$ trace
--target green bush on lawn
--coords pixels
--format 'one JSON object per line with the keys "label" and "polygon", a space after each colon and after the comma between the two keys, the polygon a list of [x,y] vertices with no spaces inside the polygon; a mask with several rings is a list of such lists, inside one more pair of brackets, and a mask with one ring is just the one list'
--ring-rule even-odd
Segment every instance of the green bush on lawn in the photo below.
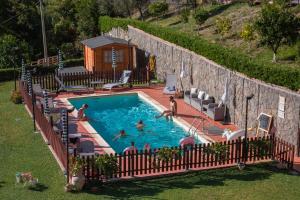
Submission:
{"label": "green bush on lawn", "polygon": [[135,20],[116,18],[111,18],[106,16],[100,18],[100,24],[102,32],[108,32],[114,27],[120,27],[126,30],[128,25],[138,28],[148,33],[188,49],[232,70],[242,73],[250,77],[262,80],[266,82],[289,88],[293,90],[298,90],[300,87],[300,69],[295,68],[283,67],[276,65],[275,67],[271,64],[263,63],[256,61],[248,56],[235,50],[226,48],[220,45],[211,43],[204,39],[187,33],[179,32],[169,28],[165,28],[145,22]]}

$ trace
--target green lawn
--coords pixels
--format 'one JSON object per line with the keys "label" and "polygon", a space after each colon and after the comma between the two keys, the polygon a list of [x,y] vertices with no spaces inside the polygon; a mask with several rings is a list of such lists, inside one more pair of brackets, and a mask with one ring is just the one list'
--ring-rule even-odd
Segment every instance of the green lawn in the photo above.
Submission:
{"label": "green lawn", "polygon": [[[10,91],[13,87],[13,83],[0,83],[0,129],[0,198],[2,200],[16,199],[29,200],[35,199],[44,200],[49,199],[53,200],[82,199],[119,199],[123,198],[154,199],[242,199],[299,199],[300,197],[300,176],[289,175],[286,171],[279,171],[268,165],[264,165],[252,166],[241,172],[235,168],[192,173],[180,176],[143,181],[138,181],[118,183],[104,186],[98,188],[96,193],[91,192],[91,188],[79,193],[64,193],[63,186],[65,181],[63,175],[46,145],[39,134],[33,133],[32,126],[32,122],[27,113],[23,105],[15,105],[9,102],[9,97]],[[15,184],[15,172],[31,171],[33,175],[39,178],[40,186],[34,189],[31,189]]]}

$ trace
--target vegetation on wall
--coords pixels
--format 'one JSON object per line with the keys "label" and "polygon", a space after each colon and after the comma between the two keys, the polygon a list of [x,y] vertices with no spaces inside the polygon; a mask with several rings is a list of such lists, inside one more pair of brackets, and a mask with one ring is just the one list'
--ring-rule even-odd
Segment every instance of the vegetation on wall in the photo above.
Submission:
{"label": "vegetation on wall", "polygon": [[105,17],[101,17],[101,26],[103,31],[106,32],[110,31],[114,27],[120,27],[126,30],[128,25],[131,25],[153,35],[193,51],[213,61],[230,69],[244,74],[250,77],[262,80],[269,83],[287,87],[293,90],[298,90],[300,87],[300,69],[292,68],[280,67],[258,62],[246,55],[238,51],[232,49],[228,49],[218,44],[211,43],[204,39],[190,34],[177,31],[177,32],[170,28],[166,28],[135,20],[115,18]]}

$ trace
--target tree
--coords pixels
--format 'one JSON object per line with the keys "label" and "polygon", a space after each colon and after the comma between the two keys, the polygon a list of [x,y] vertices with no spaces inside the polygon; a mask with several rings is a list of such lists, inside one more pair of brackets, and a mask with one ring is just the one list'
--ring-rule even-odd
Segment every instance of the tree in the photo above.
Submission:
{"label": "tree", "polygon": [[64,43],[72,43],[76,40],[77,36],[76,11],[75,4],[74,0],[48,0],[46,6],[46,11],[45,16],[51,16],[51,23],[53,31],[53,38],[49,38],[50,42],[56,44],[56,46],[59,46]]}
{"label": "tree", "polygon": [[94,37],[98,35],[99,34],[98,29],[98,20],[100,13],[99,14],[98,4],[97,0],[77,0],[75,7],[76,9],[76,15],[75,13],[77,24],[77,30],[81,39],[84,39],[88,37]]}
{"label": "tree", "polygon": [[147,7],[148,1],[150,0],[135,0],[135,6],[138,10],[139,11],[141,20],[144,20],[144,12]]}
{"label": "tree", "polygon": [[209,17],[210,15],[209,11],[208,11],[205,9],[201,7],[199,8],[195,11],[195,12],[193,16],[196,21],[196,22],[199,26],[203,24]]}
{"label": "tree", "polygon": [[14,66],[17,67],[20,65],[22,57],[23,58],[27,61],[29,60],[29,48],[27,43],[16,38],[15,36],[6,34],[0,37],[0,68],[10,68]]}
{"label": "tree", "polygon": [[260,36],[260,40],[261,44],[266,46],[270,48],[273,52],[273,62],[276,62],[276,55],[280,46],[283,44],[291,44],[295,42],[299,34],[299,21],[293,13],[286,7],[279,4],[276,3],[272,4],[265,4],[261,11],[260,16],[256,22],[255,25]]}
{"label": "tree", "polygon": [[151,3],[148,7],[149,12],[152,16],[156,16],[157,17],[164,14],[168,9],[168,4],[165,2],[159,1],[157,2]]}

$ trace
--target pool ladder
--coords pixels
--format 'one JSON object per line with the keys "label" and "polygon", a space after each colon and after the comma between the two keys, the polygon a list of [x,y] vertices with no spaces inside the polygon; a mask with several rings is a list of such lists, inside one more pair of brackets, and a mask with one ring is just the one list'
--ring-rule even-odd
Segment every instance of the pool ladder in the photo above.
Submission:
{"label": "pool ladder", "polygon": [[200,124],[201,126],[201,123],[203,128],[204,119],[202,118],[195,117],[193,120],[192,125],[191,123],[190,127],[188,131],[188,133],[191,137],[191,135],[195,136],[196,133],[199,128]]}

